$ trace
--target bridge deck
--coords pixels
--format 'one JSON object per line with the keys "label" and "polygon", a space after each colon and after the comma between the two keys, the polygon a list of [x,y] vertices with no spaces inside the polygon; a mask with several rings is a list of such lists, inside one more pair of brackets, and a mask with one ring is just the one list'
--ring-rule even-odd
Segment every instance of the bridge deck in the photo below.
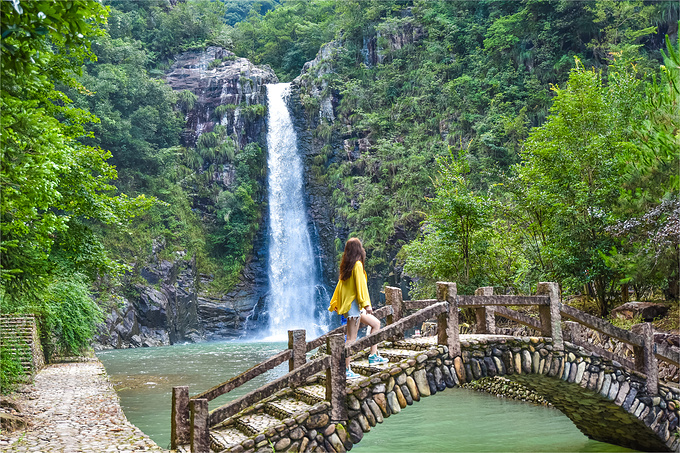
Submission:
{"label": "bridge deck", "polygon": [[[322,371],[308,379],[306,384],[293,389],[289,388],[281,391],[271,397],[264,400],[249,410],[221,422],[210,430],[211,448],[215,452],[229,451],[251,437],[260,434],[253,442],[261,441],[260,437],[265,437],[262,433],[272,430],[281,431],[294,424],[296,418],[306,414],[314,413],[316,408],[324,404],[326,392],[326,375]],[[367,357],[369,351],[365,350],[352,357],[351,364],[353,370],[361,377],[347,382],[348,394],[360,387],[366,386],[372,380],[396,366],[403,368],[410,366],[409,361],[413,362],[423,352],[437,348],[437,336],[429,336],[382,343],[379,347],[380,355],[389,359],[389,363],[382,365],[369,365]],[[465,334],[460,336],[461,344],[465,346],[517,339],[517,337],[502,335],[481,335]],[[189,445],[180,445],[176,451],[183,452],[190,452]],[[531,338],[527,337],[523,341],[530,342]],[[540,341],[537,336],[533,341]]]}

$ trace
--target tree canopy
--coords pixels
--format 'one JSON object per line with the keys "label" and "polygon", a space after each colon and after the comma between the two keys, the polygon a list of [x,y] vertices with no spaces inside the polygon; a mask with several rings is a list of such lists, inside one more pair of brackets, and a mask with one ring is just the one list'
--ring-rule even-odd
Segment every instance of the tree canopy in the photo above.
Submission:
{"label": "tree canopy", "polygon": [[[106,162],[112,156],[107,150],[83,144],[87,134],[84,125],[98,120],[88,110],[77,108],[57,85],[85,91],[77,79],[84,61],[92,58],[91,38],[103,35],[108,9],[96,1],[68,2],[0,2],[2,33],[0,108],[2,130],[0,137],[0,203],[1,227],[0,294],[3,312],[28,310],[43,314],[49,305],[46,301],[55,280],[77,282],[82,285],[102,274],[116,275],[126,267],[108,253],[90,226],[97,223],[121,226],[155,201],[142,195],[132,199],[117,193],[112,181],[116,179],[116,170]],[[70,337],[74,344],[80,344],[78,338]]]}

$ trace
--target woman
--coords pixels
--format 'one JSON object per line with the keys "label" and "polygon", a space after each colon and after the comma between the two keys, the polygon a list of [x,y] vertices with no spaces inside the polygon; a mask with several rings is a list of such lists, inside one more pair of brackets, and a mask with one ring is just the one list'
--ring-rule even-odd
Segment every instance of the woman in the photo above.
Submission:
{"label": "woman", "polygon": [[[339,280],[330,303],[329,311],[335,311],[340,315],[344,315],[347,319],[346,342],[352,342],[356,340],[360,322],[371,327],[373,333],[380,330],[380,321],[373,314],[367,286],[367,278],[364,268],[366,253],[360,240],[356,238],[351,238],[346,243],[340,266]],[[377,354],[377,345],[372,345],[368,359],[370,365],[387,363],[389,361]],[[348,379],[360,377],[350,369],[350,358],[346,357],[346,375]]]}

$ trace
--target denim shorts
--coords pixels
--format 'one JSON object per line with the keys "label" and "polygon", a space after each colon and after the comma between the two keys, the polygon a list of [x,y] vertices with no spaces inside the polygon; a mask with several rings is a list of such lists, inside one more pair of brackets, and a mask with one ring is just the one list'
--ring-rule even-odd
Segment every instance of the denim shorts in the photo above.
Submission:
{"label": "denim shorts", "polygon": [[361,313],[358,304],[356,300],[352,300],[351,306],[349,310],[344,316],[349,319],[350,318],[360,317]]}

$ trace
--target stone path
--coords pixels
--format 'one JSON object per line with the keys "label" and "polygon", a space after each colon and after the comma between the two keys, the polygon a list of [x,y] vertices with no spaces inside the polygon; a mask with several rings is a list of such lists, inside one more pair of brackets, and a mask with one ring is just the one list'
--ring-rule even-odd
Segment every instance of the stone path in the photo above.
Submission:
{"label": "stone path", "polygon": [[115,452],[164,451],[140,430],[127,420],[121,409],[118,397],[109,381],[103,365],[96,359],[88,362],[68,363],[51,365],[44,369],[36,376],[33,390],[23,405],[31,421],[31,427],[26,431],[8,434],[0,433],[0,451],[25,452],[90,452],[94,453]]}

